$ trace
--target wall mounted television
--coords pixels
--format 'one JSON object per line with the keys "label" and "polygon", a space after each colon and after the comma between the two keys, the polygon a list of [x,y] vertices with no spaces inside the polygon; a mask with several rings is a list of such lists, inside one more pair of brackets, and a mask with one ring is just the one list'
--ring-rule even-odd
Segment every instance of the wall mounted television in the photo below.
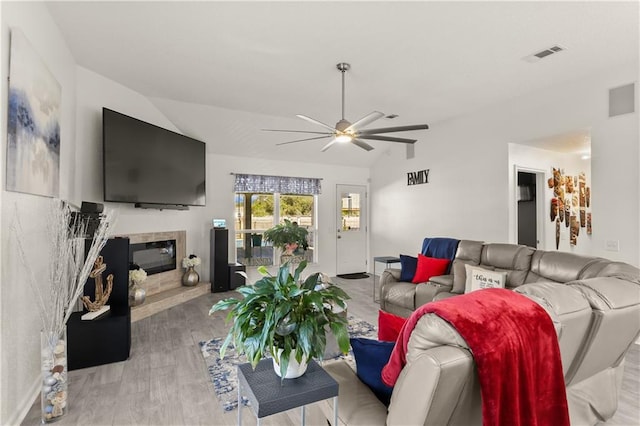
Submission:
{"label": "wall mounted television", "polygon": [[136,207],[186,209],[190,206],[205,206],[206,156],[205,143],[103,107],[103,163],[104,201],[113,202],[135,203]]}

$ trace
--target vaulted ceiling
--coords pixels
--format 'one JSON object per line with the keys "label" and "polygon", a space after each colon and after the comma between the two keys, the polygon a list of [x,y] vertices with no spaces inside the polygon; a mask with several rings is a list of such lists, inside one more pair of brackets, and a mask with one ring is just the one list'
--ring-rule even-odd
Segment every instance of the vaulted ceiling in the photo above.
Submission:
{"label": "vaulted ceiling", "polygon": [[[313,161],[368,166],[388,145],[384,142],[371,142],[376,149],[370,153],[351,146],[319,153],[325,141],[312,141],[275,148],[276,143],[294,139],[290,135],[261,132],[260,128],[271,127],[317,130],[310,124],[293,117],[301,113],[332,125],[340,119],[340,74],[335,67],[338,62],[349,62],[352,66],[346,77],[346,117],[353,121],[374,110],[398,115],[398,119],[381,119],[374,127],[438,122],[546,87],[585,76],[638,60],[638,2],[391,2],[190,2],[47,2],[48,7],[79,64],[149,97],[184,133],[207,141],[210,152],[280,158],[285,154],[315,157]],[[533,64],[522,59],[556,44],[567,49]],[[397,134],[417,137],[420,143],[428,142],[428,131]],[[240,121],[231,118],[237,110]],[[235,137],[217,137],[219,133]]]}

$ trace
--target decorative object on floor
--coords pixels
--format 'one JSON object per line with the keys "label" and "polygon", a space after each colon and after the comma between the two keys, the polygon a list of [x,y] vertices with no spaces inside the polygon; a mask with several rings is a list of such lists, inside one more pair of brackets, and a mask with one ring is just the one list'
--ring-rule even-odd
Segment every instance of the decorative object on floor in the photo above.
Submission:
{"label": "decorative object on floor", "polygon": [[134,307],[143,304],[146,298],[146,290],[140,285],[145,281],[147,277],[146,271],[137,264],[131,263],[129,266],[129,306]]}
{"label": "decorative object on floor", "polygon": [[55,197],[59,195],[60,131],[60,117],[61,87],[44,63],[19,29],[11,28],[10,72],[7,131],[7,155],[6,190]]}
{"label": "decorative object on floor", "polygon": [[300,364],[304,358],[322,358],[326,345],[326,325],[330,328],[336,338],[340,350],[345,354],[349,349],[349,339],[346,319],[333,309],[334,305],[346,310],[345,301],[350,298],[343,290],[334,285],[325,286],[319,273],[314,274],[302,281],[301,275],[308,262],[303,261],[291,275],[288,264],[281,265],[276,276],[271,275],[265,266],[257,268],[262,277],[253,285],[239,287],[236,291],[245,297],[242,299],[230,298],[222,300],[211,307],[210,314],[217,311],[230,309],[227,320],[233,320],[230,330],[221,348],[221,357],[224,357],[225,351],[231,342],[241,354],[245,352],[254,369],[256,364],[269,353],[275,356],[275,361],[279,363],[280,376],[284,379],[290,361],[294,358]]}
{"label": "decorative object on floor", "polygon": [[[223,407],[224,411],[231,411],[237,408],[238,400],[236,366],[247,362],[246,355],[239,355],[236,350],[232,347],[227,348],[224,358],[220,358],[220,350],[225,338],[216,338],[211,340],[198,342],[200,349],[206,363],[210,378],[213,383],[215,392]],[[348,320],[348,335],[353,338],[361,337],[375,339],[377,334],[377,331],[375,326],[367,322],[349,315]],[[352,367],[355,371],[355,365],[352,352],[348,353],[350,354],[337,356],[335,359],[345,359]],[[243,404],[247,405],[248,401],[243,397]]]}
{"label": "decorative object on floor", "polygon": [[[560,234],[568,228],[570,246],[577,245],[579,233],[579,228],[587,228],[586,235],[591,235],[591,210],[591,190],[587,183],[587,177],[585,172],[581,172],[576,176],[566,175],[563,169],[552,167],[552,173],[553,177],[548,179],[548,187],[553,190],[553,196],[551,199],[551,213],[550,218],[552,222],[556,222],[556,232],[555,237],[556,245],[556,249],[560,249],[560,244],[563,239]],[[561,228],[560,223],[564,221],[565,226]]]}
{"label": "decorative object on floor", "polygon": [[318,136],[281,143],[276,145],[282,145],[312,140],[328,138],[332,138],[330,142],[320,150],[324,152],[336,143],[350,143],[368,151],[375,149],[361,139],[364,139],[409,144],[413,144],[418,140],[412,139],[384,136],[378,135],[381,133],[391,133],[416,130],[425,130],[429,128],[427,124],[369,129],[361,129],[386,115],[383,112],[375,111],[365,116],[353,123],[353,124],[345,119],[345,74],[350,68],[350,64],[342,62],[336,65],[337,69],[341,72],[342,82],[342,119],[333,127],[304,115],[297,115],[299,118],[324,128],[325,132],[311,131],[262,129],[266,131],[272,131],[294,133],[307,133],[322,136]]}
{"label": "decorative object on floor", "polygon": [[107,277],[107,286],[105,290],[102,280],[102,273],[106,270],[107,264],[103,262],[103,257],[99,255],[94,264],[94,269],[90,274],[90,278],[94,279],[95,287],[95,299],[92,303],[89,296],[82,296],[81,299],[85,307],[90,312],[82,316],[82,319],[86,320],[92,320],[102,315],[108,311],[109,307],[106,303],[108,300],[113,287],[113,274],[109,274]]}
{"label": "decorative object on floor", "polygon": [[183,259],[182,264],[186,270],[182,278],[182,286],[196,286],[199,282],[200,278],[198,273],[194,268],[202,263],[201,262],[200,258],[193,254]]}
{"label": "decorative object on floor", "polygon": [[[49,245],[48,250],[47,272],[37,277],[32,267],[33,262],[25,249],[27,237],[20,224],[20,215],[16,206],[13,222],[10,227],[15,242],[12,242],[34,295],[33,301],[42,323],[42,362],[43,385],[41,390],[42,412],[42,421],[46,423],[58,419],[66,413],[66,359],[65,326],[84,290],[84,286],[96,260],[109,235],[110,225],[114,218],[114,210],[109,211],[101,216],[99,225],[89,248],[85,255],[85,238],[87,222],[78,215],[73,215],[68,204],[58,199],[52,199],[46,220],[46,241]],[[55,395],[50,394],[55,391]]]}
{"label": "decorative object on floor", "polygon": [[41,362],[43,379],[41,393],[41,410],[43,423],[51,422],[57,420],[66,413],[67,405],[68,386],[67,381],[66,336],[66,328],[58,335],[47,332],[41,332]]}

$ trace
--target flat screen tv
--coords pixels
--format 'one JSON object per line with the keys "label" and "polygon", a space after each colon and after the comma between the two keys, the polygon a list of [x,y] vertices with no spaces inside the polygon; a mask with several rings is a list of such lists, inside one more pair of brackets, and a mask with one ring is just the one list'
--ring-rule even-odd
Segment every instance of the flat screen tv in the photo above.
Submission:
{"label": "flat screen tv", "polygon": [[206,173],[205,160],[205,143],[103,107],[103,155],[104,201],[115,202],[136,203],[136,207],[173,206],[204,206]]}

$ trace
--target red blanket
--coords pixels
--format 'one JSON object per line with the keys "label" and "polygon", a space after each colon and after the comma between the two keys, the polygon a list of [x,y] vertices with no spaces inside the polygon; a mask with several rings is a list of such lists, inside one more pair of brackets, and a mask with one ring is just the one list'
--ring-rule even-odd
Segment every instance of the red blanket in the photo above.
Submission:
{"label": "red blanket", "polygon": [[419,319],[426,313],[434,313],[451,324],[467,342],[476,362],[481,388],[483,425],[521,425],[556,426],[569,425],[569,419],[565,385],[557,337],[552,321],[544,309],[532,300],[511,290],[499,289],[484,289],[467,294],[429,303],[418,308],[408,319],[401,331],[389,361],[382,371],[382,379],[389,387],[394,385],[405,363],[409,337]]}

